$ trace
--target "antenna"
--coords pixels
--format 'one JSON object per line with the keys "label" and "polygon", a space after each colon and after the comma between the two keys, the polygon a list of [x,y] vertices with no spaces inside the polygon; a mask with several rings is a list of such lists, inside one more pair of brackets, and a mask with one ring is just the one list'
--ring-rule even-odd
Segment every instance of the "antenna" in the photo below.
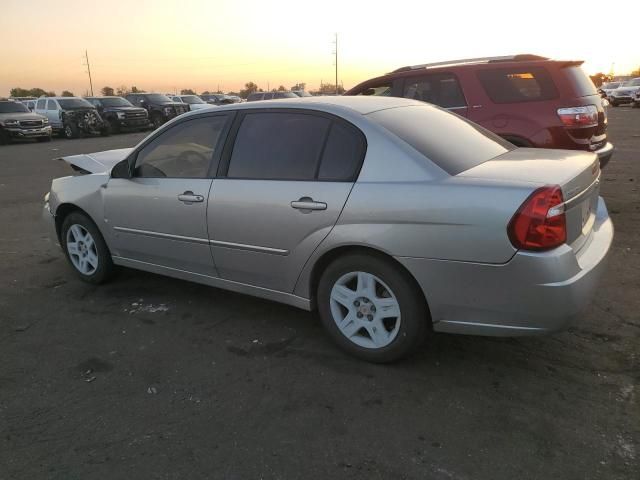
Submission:
{"label": "antenna", "polygon": [[87,71],[89,79],[90,85],[91,96],[93,97],[94,96],[92,82],[92,78],[91,76],[90,65],[87,50],[85,50],[85,59],[86,63],[82,65],[87,66]]}

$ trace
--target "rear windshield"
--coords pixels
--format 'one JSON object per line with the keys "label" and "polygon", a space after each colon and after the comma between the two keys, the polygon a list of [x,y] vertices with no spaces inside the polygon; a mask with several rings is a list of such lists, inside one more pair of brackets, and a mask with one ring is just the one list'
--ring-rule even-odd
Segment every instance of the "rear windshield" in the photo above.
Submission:
{"label": "rear windshield", "polygon": [[576,96],[581,97],[593,95],[597,95],[597,91],[595,86],[592,81],[578,65],[561,69],[565,74],[573,87]]}
{"label": "rear windshield", "polygon": [[518,103],[523,102],[548,100],[558,97],[558,92],[549,72],[543,67],[516,67],[512,68],[505,68],[481,70],[477,72],[478,77],[487,94],[494,103]]}
{"label": "rear windshield", "polygon": [[480,126],[447,111],[430,105],[419,105],[379,110],[366,116],[379,124],[397,136],[451,175],[455,175],[514,149],[515,146]]}

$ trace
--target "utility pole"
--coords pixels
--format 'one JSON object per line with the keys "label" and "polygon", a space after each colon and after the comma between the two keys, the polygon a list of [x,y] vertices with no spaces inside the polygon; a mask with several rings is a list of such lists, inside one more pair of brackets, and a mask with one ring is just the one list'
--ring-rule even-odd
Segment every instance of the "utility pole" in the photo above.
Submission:
{"label": "utility pole", "polygon": [[338,93],[338,35],[339,34],[335,33],[335,94],[337,97]]}
{"label": "utility pole", "polygon": [[85,50],[85,57],[86,63],[84,64],[87,68],[87,72],[89,77],[90,87],[91,92],[91,96],[94,96],[92,82],[90,67],[87,50]]}

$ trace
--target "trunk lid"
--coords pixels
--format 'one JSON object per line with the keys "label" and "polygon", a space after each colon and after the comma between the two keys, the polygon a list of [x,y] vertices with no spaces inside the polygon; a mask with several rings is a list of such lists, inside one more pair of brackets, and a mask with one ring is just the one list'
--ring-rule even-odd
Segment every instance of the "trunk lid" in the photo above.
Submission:
{"label": "trunk lid", "polygon": [[[495,180],[521,184],[526,183],[531,184],[531,191],[546,185],[559,185],[563,193],[567,231],[567,243],[577,251],[588,239],[593,229],[599,193],[600,171],[599,160],[595,154],[586,152],[563,150],[519,148],[502,155],[459,174],[457,176],[461,178]],[[520,206],[515,206],[514,212]]]}

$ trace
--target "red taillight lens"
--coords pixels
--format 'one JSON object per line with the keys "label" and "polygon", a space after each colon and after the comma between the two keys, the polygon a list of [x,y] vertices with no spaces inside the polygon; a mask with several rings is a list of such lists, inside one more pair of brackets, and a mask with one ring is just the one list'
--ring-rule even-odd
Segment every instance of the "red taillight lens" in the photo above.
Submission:
{"label": "red taillight lens", "polygon": [[563,194],[559,186],[545,186],[534,191],[521,206],[511,220],[508,226],[508,235],[512,244],[519,249],[538,251],[549,250],[566,242],[566,223]]}
{"label": "red taillight lens", "polygon": [[598,111],[596,105],[587,105],[578,107],[562,108],[557,110],[557,113],[563,124],[567,127],[579,128],[580,127],[593,127],[598,125]]}

